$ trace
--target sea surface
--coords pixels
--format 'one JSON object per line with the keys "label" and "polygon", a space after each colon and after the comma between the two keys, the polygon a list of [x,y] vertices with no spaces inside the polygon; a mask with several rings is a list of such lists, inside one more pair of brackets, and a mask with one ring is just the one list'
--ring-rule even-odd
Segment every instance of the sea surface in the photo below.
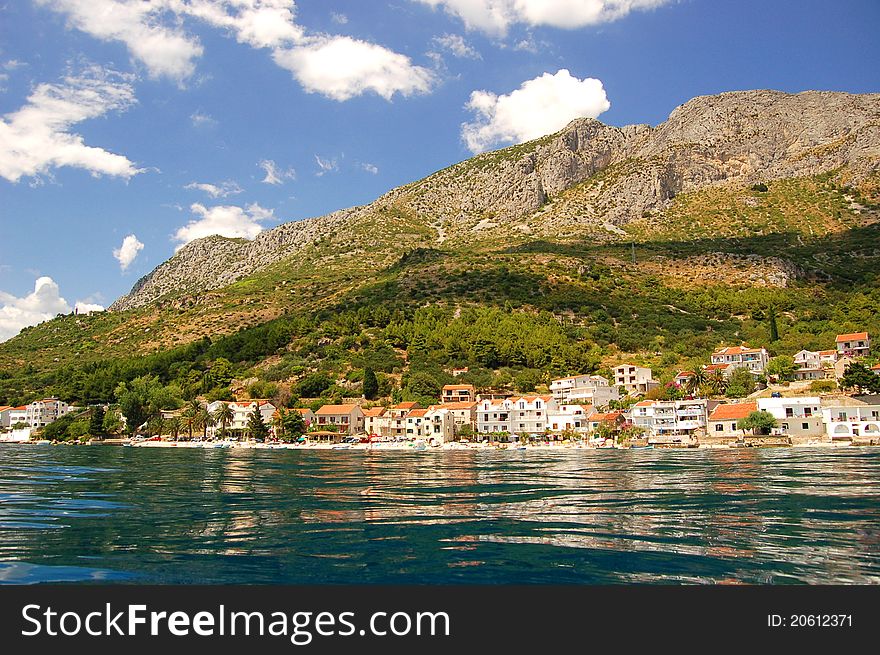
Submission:
{"label": "sea surface", "polygon": [[880,583],[880,449],[759,449],[679,451],[476,451],[404,452],[169,449],[0,445],[0,583],[456,583],[759,583]]}

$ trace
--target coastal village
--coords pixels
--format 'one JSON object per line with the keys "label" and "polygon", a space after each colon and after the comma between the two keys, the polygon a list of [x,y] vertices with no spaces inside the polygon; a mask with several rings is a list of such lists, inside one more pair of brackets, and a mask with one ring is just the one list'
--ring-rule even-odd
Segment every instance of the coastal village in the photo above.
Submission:
{"label": "coastal village", "polygon": [[[880,446],[880,364],[865,366],[872,352],[868,332],[837,335],[835,349],[797,352],[784,382],[768,372],[770,357],[766,348],[720,347],[699,371],[681,371],[665,386],[653,378],[652,369],[627,362],[613,368],[613,380],[599,375],[577,375],[551,380],[545,393],[522,395],[499,389],[478,389],[470,384],[445,384],[439,403],[422,406],[416,402],[380,404],[354,397],[340,404],[324,404],[314,411],[308,407],[283,408],[266,399],[190,403],[190,409],[202,413],[201,434],[193,434],[192,420],[186,433],[186,409],[162,411],[162,422],[139,425],[130,439],[117,440],[129,445],[230,445],[291,443],[296,446],[345,448],[360,447],[539,447],[544,446],[642,448],[742,447],[835,444]],[[20,407],[0,407],[0,441],[20,443],[48,443],[42,433],[46,427],[67,414],[95,411],[95,408],[78,408],[57,398],[45,398]],[[741,371],[768,383],[743,399],[721,400],[700,396],[708,384],[723,387]],[[841,390],[838,384],[855,370],[867,372],[870,379]],[[454,369],[453,376],[464,374],[468,369]],[[115,409],[102,405],[101,414]]]}

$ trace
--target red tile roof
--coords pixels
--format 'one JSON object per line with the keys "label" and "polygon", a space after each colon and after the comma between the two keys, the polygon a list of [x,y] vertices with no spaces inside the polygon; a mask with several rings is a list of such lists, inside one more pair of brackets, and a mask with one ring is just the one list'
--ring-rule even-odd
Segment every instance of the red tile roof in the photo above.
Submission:
{"label": "red tile roof", "polygon": [[867,332],[861,332],[857,333],[853,333],[837,335],[836,340],[838,343],[842,342],[862,340],[868,340],[869,337]]}
{"label": "red tile roof", "polygon": [[343,405],[324,405],[315,413],[318,415],[332,415],[349,414],[359,405],[353,404],[347,404]]}
{"label": "red tile roof", "polygon": [[383,415],[385,411],[385,407],[375,407],[367,409],[363,409],[364,417],[378,417]]}
{"label": "red tile roof", "polygon": [[751,402],[747,403],[727,404],[721,404],[717,406],[708,419],[712,421],[727,420],[734,420],[743,419],[753,412],[757,411],[757,402]]}
{"label": "red tile roof", "polygon": [[475,386],[467,384],[455,385],[453,384],[443,385],[443,391],[452,390],[469,390],[473,391]]}

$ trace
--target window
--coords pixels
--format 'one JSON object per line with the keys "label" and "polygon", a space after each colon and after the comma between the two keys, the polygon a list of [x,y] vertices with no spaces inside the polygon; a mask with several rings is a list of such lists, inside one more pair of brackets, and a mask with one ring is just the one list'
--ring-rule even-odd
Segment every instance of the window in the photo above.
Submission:
{"label": "window", "polygon": [[783,423],[782,425],[782,429],[784,430],[788,430],[789,428],[789,424],[787,423]]}
{"label": "window", "polygon": [[807,423],[802,423],[802,430],[806,430],[805,431],[809,429],[809,424]]}
{"label": "window", "polygon": [[716,432],[720,432],[723,431],[723,424],[719,423],[715,425],[715,428]]}
{"label": "window", "polygon": [[735,422],[734,421],[731,425],[731,430],[733,431],[737,430],[737,423]]}
{"label": "window", "polygon": [[793,409],[791,408],[786,408],[785,410],[785,414],[786,418],[790,418],[793,417]]}
{"label": "window", "polygon": [[541,407],[541,403],[540,401],[536,401],[535,406],[538,409],[542,408]]}

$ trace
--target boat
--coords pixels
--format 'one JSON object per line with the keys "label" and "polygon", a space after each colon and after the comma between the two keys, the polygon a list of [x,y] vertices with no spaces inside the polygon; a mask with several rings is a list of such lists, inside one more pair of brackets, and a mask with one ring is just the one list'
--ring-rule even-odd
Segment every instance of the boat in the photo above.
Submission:
{"label": "boat", "polygon": [[425,441],[421,440],[419,440],[414,443],[413,448],[415,450],[419,451],[423,451],[427,449],[427,445]]}
{"label": "boat", "polygon": [[651,443],[647,445],[633,445],[628,448],[632,449],[654,449],[654,447]]}

